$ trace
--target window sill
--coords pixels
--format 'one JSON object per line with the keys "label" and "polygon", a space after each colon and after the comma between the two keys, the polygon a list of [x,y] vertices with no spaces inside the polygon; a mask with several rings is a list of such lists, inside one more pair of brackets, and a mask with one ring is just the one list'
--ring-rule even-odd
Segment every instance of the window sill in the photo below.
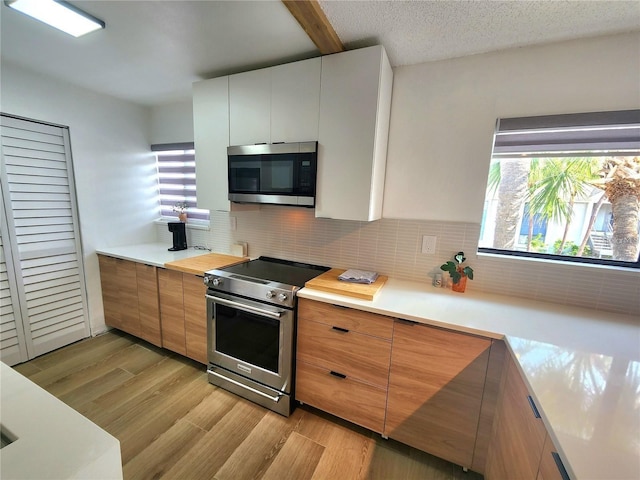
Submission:
{"label": "window sill", "polygon": [[604,270],[615,272],[626,273],[637,275],[638,273],[638,268],[629,266],[612,265],[591,263],[587,263],[567,261],[545,258],[529,257],[516,255],[482,252],[477,252],[477,256],[488,258],[538,263],[556,265],[560,265],[566,267],[574,267],[595,269]]}
{"label": "window sill", "polygon": [[[210,231],[210,223],[205,221],[199,220],[187,220],[186,225],[185,223],[187,229],[199,230]],[[176,220],[165,218],[159,218],[153,222],[157,225],[166,225],[170,222],[174,222]]]}

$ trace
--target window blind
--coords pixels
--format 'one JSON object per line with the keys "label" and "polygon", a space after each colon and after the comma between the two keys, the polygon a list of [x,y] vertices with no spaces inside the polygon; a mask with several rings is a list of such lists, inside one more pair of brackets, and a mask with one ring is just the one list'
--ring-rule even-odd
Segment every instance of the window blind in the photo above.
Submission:
{"label": "window blind", "polygon": [[173,209],[179,203],[185,203],[187,207],[187,217],[191,220],[209,221],[209,210],[197,208],[195,155],[193,143],[178,143],[176,144],[168,144],[152,145],[150,149],[156,153],[161,213],[161,217],[173,221],[178,219],[178,212]]}
{"label": "window blind", "polygon": [[634,156],[640,154],[640,110],[626,110],[620,111],[598,112],[530,117],[497,119],[493,155],[498,158],[511,156],[530,157],[558,156],[565,153],[575,156]]}

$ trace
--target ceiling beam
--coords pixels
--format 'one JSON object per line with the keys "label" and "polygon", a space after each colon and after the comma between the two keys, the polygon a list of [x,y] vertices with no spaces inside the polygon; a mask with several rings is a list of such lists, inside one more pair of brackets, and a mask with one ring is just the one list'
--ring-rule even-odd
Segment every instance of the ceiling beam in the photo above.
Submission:
{"label": "ceiling beam", "polygon": [[282,2],[288,9],[323,55],[341,52],[345,50],[338,36],[316,0],[282,0]]}

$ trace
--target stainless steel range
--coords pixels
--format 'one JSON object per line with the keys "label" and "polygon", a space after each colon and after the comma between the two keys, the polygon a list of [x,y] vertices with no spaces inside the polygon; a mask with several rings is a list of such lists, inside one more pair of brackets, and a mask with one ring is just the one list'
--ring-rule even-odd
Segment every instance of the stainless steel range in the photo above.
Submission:
{"label": "stainless steel range", "polygon": [[207,286],[207,305],[208,373],[209,382],[239,395],[285,416],[291,414],[293,394],[297,291],[309,280],[328,270],[330,268],[266,257],[261,257],[255,260],[217,270],[207,271],[203,280]]}

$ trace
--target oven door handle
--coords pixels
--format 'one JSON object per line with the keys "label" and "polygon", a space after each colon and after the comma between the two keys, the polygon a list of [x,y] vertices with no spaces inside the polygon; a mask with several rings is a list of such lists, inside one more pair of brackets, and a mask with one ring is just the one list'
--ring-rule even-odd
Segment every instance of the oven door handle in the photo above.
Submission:
{"label": "oven door handle", "polygon": [[264,397],[274,402],[274,403],[278,403],[282,395],[281,393],[277,396],[273,397],[249,386],[243,384],[237,381],[222,375],[212,370],[207,369],[207,373],[213,375],[233,384],[240,387],[250,391],[254,393]]}
{"label": "oven door handle", "polygon": [[209,295],[205,295],[207,299],[209,299],[217,303],[236,308],[242,310],[277,319],[279,319],[283,316],[281,312],[274,312],[265,310],[255,307],[241,303]]}

